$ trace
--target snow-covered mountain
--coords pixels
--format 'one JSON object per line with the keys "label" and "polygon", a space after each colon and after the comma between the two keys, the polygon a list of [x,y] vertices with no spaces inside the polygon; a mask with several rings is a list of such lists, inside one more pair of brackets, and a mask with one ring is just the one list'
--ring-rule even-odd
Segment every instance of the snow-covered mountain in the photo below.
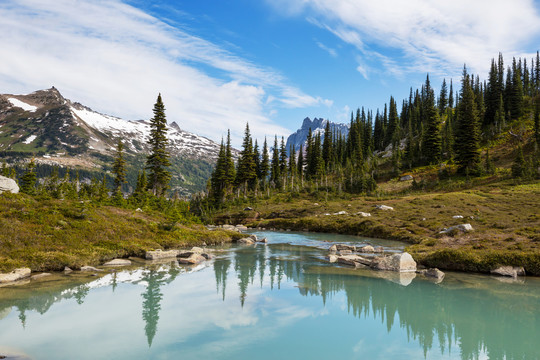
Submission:
{"label": "snow-covered mountain", "polygon": [[[322,118],[315,118],[312,120],[307,116],[303,121],[301,128],[292,134],[287,138],[286,147],[287,151],[289,151],[291,145],[294,145],[296,151],[298,154],[301,144],[305,150],[305,147],[307,138],[310,128],[312,131],[313,136],[321,133],[321,139],[324,139],[324,134],[326,126],[329,121]],[[330,122],[330,127],[332,132],[340,133],[343,135],[347,136],[349,131],[349,126],[346,124],[336,123]]]}
{"label": "snow-covered mountain", "polygon": [[[102,162],[113,156],[118,138],[123,141],[127,154],[140,161],[148,152],[147,140],[150,132],[149,120],[127,120],[99,113],[81,104],[64,98],[55,87],[50,89],[37,91],[27,95],[14,95],[10,94],[0,95],[0,153],[7,155],[33,155],[38,163],[57,164],[63,166],[90,168],[106,168]],[[209,139],[183,130],[175,121],[168,125],[169,150],[173,164],[172,168],[178,170],[173,179],[193,190],[203,189],[210,172],[219,152],[220,145]],[[197,174],[196,181],[189,173]]]}

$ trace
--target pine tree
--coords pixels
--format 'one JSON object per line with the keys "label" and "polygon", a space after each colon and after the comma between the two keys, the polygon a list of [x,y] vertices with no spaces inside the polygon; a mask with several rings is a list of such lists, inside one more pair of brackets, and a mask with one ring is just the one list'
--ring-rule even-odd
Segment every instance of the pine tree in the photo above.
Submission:
{"label": "pine tree", "polygon": [[35,194],[35,189],[36,181],[37,177],[35,171],[34,172],[35,164],[33,157],[28,165],[26,173],[22,176],[21,181],[21,186],[20,191],[26,194],[32,195]]}
{"label": "pine tree", "polygon": [[256,178],[259,179],[261,178],[261,166],[262,162],[261,161],[261,157],[257,140],[255,140],[255,144],[253,148],[253,159],[255,164],[256,174]]}
{"label": "pine tree", "polygon": [[255,183],[257,177],[255,164],[253,154],[253,148],[251,134],[250,136],[249,124],[246,124],[246,128],[244,133],[244,137],[242,146],[242,150],[239,158],[237,167],[235,185],[238,186],[244,185],[246,186],[245,190],[252,189]]}
{"label": "pine tree", "polygon": [[236,178],[236,173],[234,161],[232,154],[232,148],[231,143],[230,130],[228,130],[227,140],[225,150],[225,182],[224,187],[226,190],[232,188],[233,185]]}
{"label": "pine tree", "polygon": [[534,112],[534,131],[537,148],[540,148],[540,94],[536,97],[535,101]]}
{"label": "pine tree", "polygon": [[303,180],[304,174],[304,164],[305,166],[304,156],[303,145],[301,145],[299,151],[298,159],[297,164],[297,170],[298,178],[301,180]]}
{"label": "pine tree", "polygon": [[467,72],[465,67],[463,73],[461,96],[458,111],[458,120],[455,137],[455,145],[456,161],[459,166],[458,171],[462,173],[471,174],[476,174],[478,169],[479,161],[479,129],[476,105],[472,88],[470,84],[470,77]]}
{"label": "pine tree", "polygon": [[150,149],[150,154],[147,156],[146,167],[149,171],[147,188],[156,196],[163,196],[168,188],[171,176],[167,169],[171,164],[169,160],[169,154],[167,150],[168,143],[167,134],[167,124],[165,114],[165,109],[160,93],[153,109],[154,116],[150,121],[150,135],[148,142]]}
{"label": "pine tree", "polygon": [[286,176],[287,168],[287,153],[284,138],[282,135],[279,152],[279,161],[280,171],[282,175],[282,176]]}
{"label": "pine tree", "polygon": [[441,88],[438,104],[439,113],[440,117],[445,111],[448,104],[448,100],[447,95],[448,97],[448,93],[446,82],[444,78],[443,81]]}
{"label": "pine tree", "polygon": [[273,154],[271,164],[271,180],[275,185],[277,189],[281,188],[281,175],[279,161],[279,152],[277,136],[275,136],[275,138],[273,150]]}
{"label": "pine tree", "polygon": [[221,143],[217,161],[216,165],[210,179],[210,183],[211,187],[210,192],[211,197],[216,204],[220,204],[223,200],[225,196],[225,190],[227,186],[227,181],[226,177],[227,173],[227,169],[226,148],[222,139]]}
{"label": "pine tree", "polygon": [[146,200],[147,196],[147,178],[145,170],[143,170],[138,172],[137,181],[135,189],[131,197],[135,202],[138,206],[143,206]]}
{"label": "pine tree", "polygon": [[399,137],[399,134],[396,134],[397,130],[399,126],[399,119],[397,111],[397,106],[395,101],[392,96],[390,99],[389,111],[388,126],[386,133],[386,137],[385,146],[391,143],[395,136]]}
{"label": "pine tree", "polygon": [[260,170],[259,178],[265,183],[269,172],[270,163],[269,162],[269,156],[267,142],[266,137],[265,137],[262,154],[262,159],[261,163]]}
{"label": "pine tree", "polygon": [[434,92],[430,85],[429,74],[426,79],[425,86],[426,97],[424,101],[424,106],[423,110],[426,121],[426,130],[423,141],[423,155],[428,164],[436,164],[440,162],[442,145],[440,117],[434,102]]}
{"label": "pine tree", "polygon": [[330,163],[333,157],[332,150],[333,150],[332,141],[332,135],[330,125],[330,121],[327,121],[324,134],[322,154],[325,166],[328,171],[330,168]]}
{"label": "pine tree", "polygon": [[449,98],[448,103],[448,107],[453,108],[454,106],[454,102],[453,87],[452,78],[450,81]]}
{"label": "pine tree", "polygon": [[522,178],[525,176],[526,172],[526,166],[522,148],[523,147],[519,146],[515,160],[512,166],[512,176],[515,178]]}
{"label": "pine tree", "polygon": [[121,188],[123,184],[127,182],[126,179],[126,162],[124,158],[124,151],[123,153],[124,146],[121,140],[118,140],[116,151],[116,155],[115,160],[112,167],[112,171],[115,176],[114,183],[114,192],[115,196],[119,197],[122,193]]}

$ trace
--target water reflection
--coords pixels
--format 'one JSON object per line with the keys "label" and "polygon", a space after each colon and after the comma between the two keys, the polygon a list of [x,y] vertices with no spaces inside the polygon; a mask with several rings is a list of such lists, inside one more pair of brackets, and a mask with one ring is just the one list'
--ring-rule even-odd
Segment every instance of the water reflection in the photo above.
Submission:
{"label": "water reflection", "polygon": [[[434,347],[445,358],[476,359],[486,355],[491,359],[513,359],[534,358],[538,356],[536,340],[540,335],[540,280],[527,278],[523,283],[503,283],[485,276],[449,274],[440,285],[420,277],[411,280],[398,274],[356,270],[330,265],[321,260],[324,253],[319,249],[307,246],[293,246],[282,243],[238,248],[226,250],[214,261],[198,267],[183,266],[173,262],[108,274],[97,279],[86,276],[58,276],[50,280],[19,287],[0,288],[0,328],[14,310],[22,327],[27,326],[29,312],[45,314],[57,303],[72,301],[82,307],[93,292],[108,290],[111,296],[140,304],[138,329],[127,329],[128,333],[144,330],[148,348],[164,352],[182,349],[184,354],[189,354],[186,342],[201,345],[214,344],[215,352],[224,358],[223,343],[249,339],[248,334],[270,328],[276,323],[268,324],[270,317],[281,326],[292,328],[291,321],[305,322],[304,333],[318,327],[324,330],[342,326],[353,317],[359,330],[373,323],[383,324],[387,334],[397,334],[418,345],[425,356],[432,353]],[[328,338],[336,342],[342,341],[342,334],[327,333]],[[286,330],[276,331],[276,340],[282,345],[284,340],[278,336]],[[286,336],[294,338],[301,335],[296,329]],[[343,347],[342,351],[356,351],[358,346]],[[193,308],[205,314],[194,313],[189,302],[199,302]],[[251,346],[263,347],[263,340],[259,340]],[[191,272],[201,273],[198,277],[185,275]],[[350,315],[343,319],[341,312]],[[232,309],[236,303],[239,310]],[[156,342],[161,337],[162,343]]]}

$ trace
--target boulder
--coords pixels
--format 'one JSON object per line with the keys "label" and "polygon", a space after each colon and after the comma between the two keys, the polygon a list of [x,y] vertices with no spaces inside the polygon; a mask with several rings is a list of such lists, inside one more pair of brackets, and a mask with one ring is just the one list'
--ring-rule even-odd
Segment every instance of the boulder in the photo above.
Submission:
{"label": "boulder", "polygon": [[203,249],[199,247],[192,247],[192,249],[190,251],[194,253],[198,253],[199,254],[204,253],[204,249]]}
{"label": "boulder", "polygon": [[88,266],[82,266],[80,270],[80,271],[85,272],[98,272],[103,271],[103,270],[95,268],[96,267]]}
{"label": "boulder", "polygon": [[7,283],[21,280],[30,277],[31,272],[31,268],[18,268],[9,273],[4,273],[0,274],[0,284],[5,283]]}
{"label": "boulder", "polygon": [[66,266],[63,271],[65,272],[63,273],[68,273],[74,271],[72,269]]}
{"label": "boulder", "polygon": [[267,238],[263,238],[259,240],[256,242],[263,243],[267,243],[268,242]]}
{"label": "boulder", "polygon": [[445,273],[436,268],[431,268],[429,269],[425,269],[417,271],[417,273],[424,275],[424,276],[434,278],[442,281],[445,275]]}
{"label": "boulder", "polygon": [[375,251],[374,247],[370,245],[366,245],[357,249],[358,252],[367,253],[374,253]]}
{"label": "boulder", "polygon": [[359,212],[354,215],[359,215],[363,217],[371,217],[371,214],[369,213],[363,212]]}
{"label": "boulder", "polygon": [[339,251],[339,254],[342,255],[348,255],[352,254],[352,251],[350,250],[343,250]]}
{"label": "boulder", "polygon": [[186,264],[193,265],[198,264],[206,260],[206,259],[203,255],[194,253],[190,256],[186,258],[178,258],[178,262],[181,264]]}
{"label": "boulder", "polygon": [[244,211],[251,211],[254,209],[250,207],[246,207],[245,209],[244,207]]}
{"label": "boulder", "polygon": [[235,229],[238,231],[246,231],[249,229],[246,226],[242,225],[236,225]]}
{"label": "boulder", "polygon": [[378,246],[374,248],[374,252],[377,253],[382,253],[384,252],[384,248],[382,246]]}
{"label": "boulder", "polygon": [[232,225],[222,225],[222,227],[221,225],[222,229],[226,230],[230,230],[232,231],[236,230],[236,227]]}
{"label": "boulder", "polygon": [[451,218],[455,219],[463,219],[463,216],[461,215],[456,215]]}
{"label": "boulder", "polygon": [[337,247],[335,244],[331,246],[328,250],[331,252],[337,252]]}
{"label": "boulder", "polygon": [[333,255],[331,254],[326,257],[326,258],[330,263],[334,263],[338,261],[338,257],[337,255]]}
{"label": "boulder", "polygon": [[106,266],[127,266],[131,265],[131,261],[126,259],[114,259],[102,265]]}
{"label": "boulder", "polygon": [[394,209],[394,208],[389,206],[383,205],[375,205],[376,209],[385,211],[389,210],[393,211]]}
{"label": "boulder", "polygon": [[247,237],[245,238],[240,239],[236,242],[239,244],[246,245],[253,245],[255,243],[251,238]]}
{"label": "boulder", "polygon": [[0,176],[0,193],[5,192],[10,192],[15,194],[19,192],[19,187],[16,182],[16,181],[10,178],[2,176]]}
{"label": "boulder", "polygon": [[400,181],[408,181],[413,180],[413,176],[411,175],[404,175],[406,176],[402,176],[400,179]]}
{"label": "boulder", "polygon": [[356,247],[353,245],[339,244],[335,244],[336,250],[342,251],[343,250],[347,250],[356,251]]}
{"label": "boulder", "polygon": [[163,251],[159,249],[158,250],[152,251],[147,251],[144,257],[148,260],[157,260],[171,258],[176,258],[179,253],[179,250],[173,250]]}
{"label": "boulder", "polygon": [[474,231],[474,230],[471,224],[467,223],[468,224],[459,224],[461,225],[452,226],[439,232],[440,234],[444,234],[449,233],[454,231],[458,231],[465,232]]}
{"label": "boulder", "polygon": [[525,271],[523,267],[502,266],[497,268],[490,271],[492,275],[493,274],[502,276],[506,276],[515,278],[518,276],[523,276],[525,275]]}
{"label": "boulder", "polygon": [[403,253],[395,254],[390,256],[380,257],[374,258],[370,266],[374,269],[379,270],[393,271],[402,272],[416,272],[416,263],[410,254],[406,252]]}
{"label": "boulder", "polygon": [[345,215],[348,213],[345,211],[340,211],[333,214],[334,215]]}
{"label": "boulder", "polygon": [[370,263],[368,262],[370,261],[357,255],[343,255],[337,257],[337,261],[340,263],[355,267],[356,268],[361,268],[366,267],[366,263]]}
{"label": "boulder", "polygon": [[252,235],[247,236],[254,241],[257,242],[257,240],[258,240],[256,235],[252,234]]}

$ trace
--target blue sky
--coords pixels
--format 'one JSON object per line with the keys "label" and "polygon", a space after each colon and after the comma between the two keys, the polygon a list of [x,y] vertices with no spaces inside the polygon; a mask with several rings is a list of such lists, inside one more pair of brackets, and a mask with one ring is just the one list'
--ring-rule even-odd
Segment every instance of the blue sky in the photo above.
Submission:
{"label": "blue sky", "polygon": [[484,77],[489,67],[489,60],[502,51],[508,64],[513,56],[532,57],[540,47],[540,3],[532,0],[457,0],[451,1],[403,0],[221,0],[159,1],[125,0],[56,0],[8,0],[0,3],[0,49],[0,93],[27,93],[54,85],[68,98],[85,104],[97,111],[129,119],[149,118],[158,92],[162,93],[169,121],[176,121],[182,128],[218,141],[228,128],[232,130],[234,144],[239,145],[247,120],[255,137],[287,135],[299,127],[304,117],[323,117],[338,122],[348,122],[351,112],[361,106],[374,110],[382,108],[392,94],[399,101],[408,96],[410,86],[420,87],[428,72],[436,89],[444,78],[458,82],[463,65]]}

